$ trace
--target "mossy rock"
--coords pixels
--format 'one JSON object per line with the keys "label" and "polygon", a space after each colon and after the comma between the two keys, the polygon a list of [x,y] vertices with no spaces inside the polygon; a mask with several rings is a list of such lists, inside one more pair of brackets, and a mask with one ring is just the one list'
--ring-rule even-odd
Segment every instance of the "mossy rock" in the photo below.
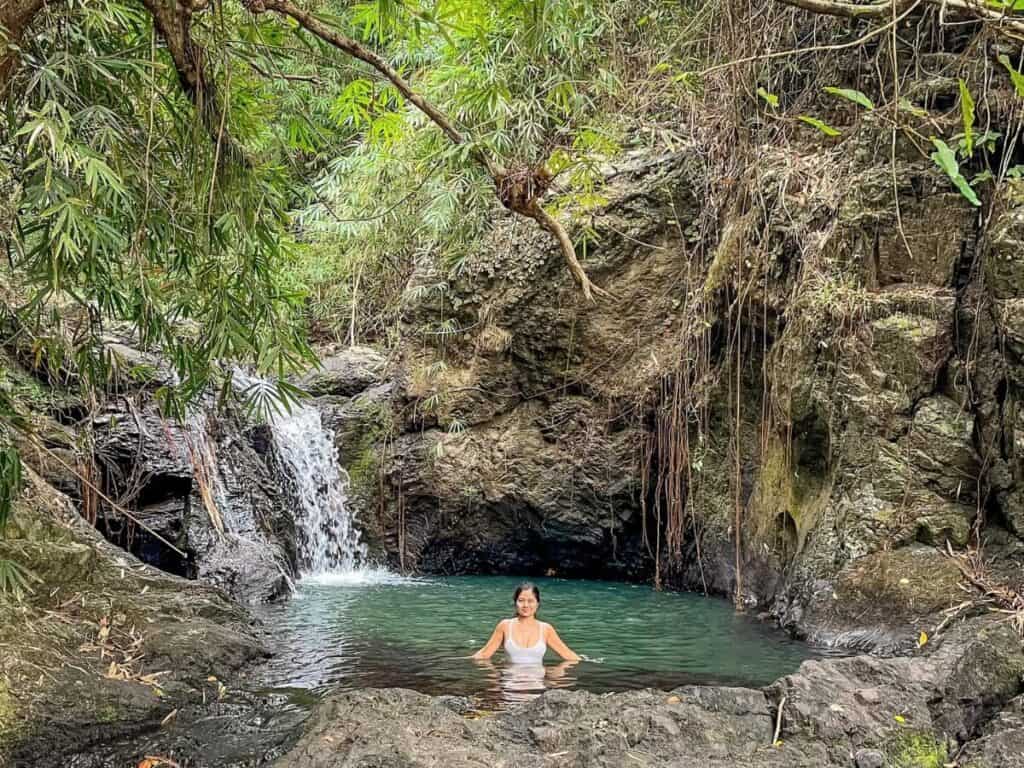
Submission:
{"label": "mossy rock", "polygon": [[897,313],[872,321],[874,364],[889,376],[889,385],[916,397],[933,390],[936,376],[948,354],[952,328],[929,317]]}
{"label": "mossy rock", "polygon": [[885,226],[880,230],[876,262],[878,283],[883,286],[899,283],[921,283],[948,288],[952,283],[956,266],[960,256],[964,234],[958,237],[953,233],[967,233],[973,212],[960,195],[953,193],[931,195],[903,210],[902,232],[897,227]]}
{"label": "mossy rock", "polygon": [[834,587],[839,603],[859,607],[854,610],[871,607],[882,616],[925,616],[949,607],[958,590],[963,575],[953,561],[931,548],[915,546],[869,554],[850,563],[840,574]]}
{"label": "mossy rock", "polygon": [[962,600],[961,574],[955,563],[931,547],[914,545],[891,551],[878,551],[852,560],[836,576],[831,590],[819,590],[812,600],[804,617],[807,626],[814,627],[819,639],[838,638],[846,645],[885,648],[890,650],[914,648],[920,631],[929,629],[936,624],[936,614]]}
{"label": "mossy rock", "polygon": [[886,750],[888,768],[944,768],[949,761],[949,753],[946,743],[936,738],[933,733],[922,731],[907,731],[899,734],[893,741]]}
{"label": "mossy rock", "polygon": [[1000,299],[1024,298],[1024,207],[1018,207],[1005,212],[994,224],[990,241],[991,247],[985,262],[986,282],[995,298]]}

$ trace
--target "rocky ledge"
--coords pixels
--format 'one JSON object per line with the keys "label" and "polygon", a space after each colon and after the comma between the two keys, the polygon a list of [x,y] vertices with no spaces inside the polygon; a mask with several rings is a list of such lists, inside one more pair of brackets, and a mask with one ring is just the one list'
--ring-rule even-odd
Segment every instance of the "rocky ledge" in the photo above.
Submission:
{"label": "rocky ledge", "polygon": [[[187,733],[197,726],[224,731],[240,712],[250,717],[252,708],[241,699],[236,683],[243,670],[270,653],[247,613],[216,588],[162,573],[108,542],[81,518],[71,501],[31,472],[0,544],[0,558],[18,565],[31,591],[0,595],[0,765],[18,768],[136,766],[144,755],[136,753],[143,735],[156,732]],[[126,739],[137,742],[123,749],[111,746]]]}
{"label": "rocky ledge", "polygon": [[398,689],[353,691],[330,697],[318,707],[297,744],[273,765],[278,768],[348,768],[377,766],[418,768],[488,766],[610,768],[630,765],[717,768],[918,768],[951,764],[966,768],[1012,768],[1024,766],[1024,652],[1019,635],[1009,624],[982,618],[962,623],[918,655],[888,659],[860,656],[805,662],[798,671],[763,689],[689,686],[666,692],[647,690],[601,695],[556,689],[515,710],[482,716],[456,697],[433,697]]}

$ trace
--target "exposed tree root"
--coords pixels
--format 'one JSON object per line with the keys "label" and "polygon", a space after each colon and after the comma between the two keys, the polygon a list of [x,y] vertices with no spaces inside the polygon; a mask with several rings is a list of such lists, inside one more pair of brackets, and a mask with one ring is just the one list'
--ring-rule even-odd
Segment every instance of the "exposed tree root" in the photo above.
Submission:
{"label": "exposed tree root", "polygon": [[606,298],[611,298],[612,294],[593,283],[589,278],[576,256],[574,247],[570,238],[563,225],[546,211],[538,202],[534,201],[531,208],[531,212],[521,214],[537,220],[540,226],[555,236],[559,243],[564,257],[573,277],[580,287],[587,301],[594,301],[594,294]]}

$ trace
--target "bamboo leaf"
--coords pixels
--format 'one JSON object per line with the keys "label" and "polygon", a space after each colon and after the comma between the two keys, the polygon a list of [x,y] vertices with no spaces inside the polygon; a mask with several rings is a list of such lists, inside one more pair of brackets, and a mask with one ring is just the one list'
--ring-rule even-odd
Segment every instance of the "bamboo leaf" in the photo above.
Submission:
{"label": "bamboo leaf", "polygon": [[756,93],[761,98],[773,108],[778,108],[779,104],[779,99],[777,95],[769,92],[762,87],[758,87]]}
{"label": "bamboo leaf", "polygon": [[1005,54],[998,56],[998,60],[1007,70],[1018,96],[1024,99],[1024,75],[1015,68],[1011,63],[1009,57]]}

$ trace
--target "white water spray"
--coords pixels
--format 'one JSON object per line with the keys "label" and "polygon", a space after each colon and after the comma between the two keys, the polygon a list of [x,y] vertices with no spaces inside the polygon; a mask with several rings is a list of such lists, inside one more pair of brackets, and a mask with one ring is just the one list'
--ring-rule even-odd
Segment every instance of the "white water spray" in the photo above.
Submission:
{"label": "white water spray", "polygon": [[298,532],[298,550],[299,570],[304,578],[331,580],[348,575],[350,579],[359,574],[362,582],[369,574],[359,569],[366,563],[367,550],[355,525],[355,516],[348,499],[348,476],[340,467],[332,431],[323,425],[320,412],[313,407],[295,406],[290,414],[278,415],[271,420],[278,456],[293,483],[299,507],[295,515]]}

